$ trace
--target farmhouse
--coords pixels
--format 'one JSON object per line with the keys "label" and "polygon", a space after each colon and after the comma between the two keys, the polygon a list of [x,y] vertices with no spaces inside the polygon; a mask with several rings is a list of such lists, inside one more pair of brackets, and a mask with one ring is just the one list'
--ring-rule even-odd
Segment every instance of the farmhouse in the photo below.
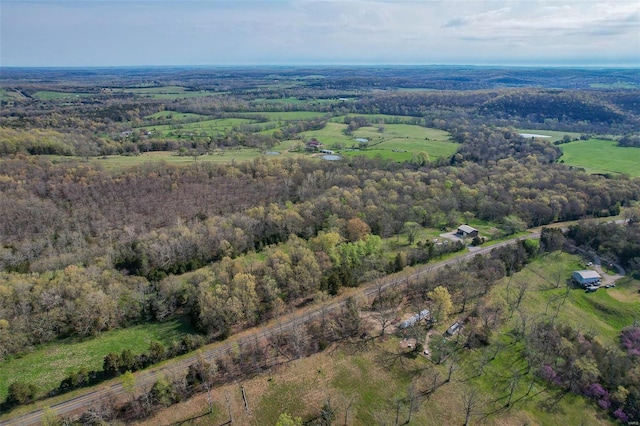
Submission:
{"label": "farmhouse", "polygon": [[572,279],[580,285],[584,287],[596,286],[600,285],[601,278],[599,274],[595,271],[591,270],[583,270],[579,271],[574,271],[572,275]]}
{"label": "farmhouse", "polygon": [[317,151],[324,145],[316,139],[314,138],[315,139],[311,139],[306,145],[307,150],[312,151]]}
{"label": "farmhouse", "polygon": [[457,234],[463,238],[472,237],[474,237],[478,236],[479,231],[476,229],[470,226],[465,224],[458,227]]}

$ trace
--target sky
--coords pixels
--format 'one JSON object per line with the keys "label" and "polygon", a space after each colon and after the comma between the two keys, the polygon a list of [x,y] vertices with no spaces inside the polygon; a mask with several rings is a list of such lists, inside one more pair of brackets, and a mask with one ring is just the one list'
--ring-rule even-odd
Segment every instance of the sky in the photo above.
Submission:
{"label": "sky", "polygon": [[320,65],[417,64],[556,66],[611,66],[640,67],[640,0],[444,0],[119,0],[0,0],[0,66],[135,66],[200,65],[217,66],[240,65]]}

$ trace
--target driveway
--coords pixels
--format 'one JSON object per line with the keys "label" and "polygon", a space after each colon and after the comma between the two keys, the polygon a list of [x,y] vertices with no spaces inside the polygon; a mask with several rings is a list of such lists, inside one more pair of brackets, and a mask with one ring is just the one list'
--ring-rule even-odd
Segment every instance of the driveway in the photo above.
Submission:
{"label": "driveway", "polygon": [[617,274],[612,275],[605,273],[603,269],[602,270],[601,260],[599,256],[594,256],[593,265],[594,269],[599,273],[602,278],[602,285],[613,284],[618,280],[625,276],[625,271],[620,265],[612,263],[610,266],[615,267],[618,272]]}

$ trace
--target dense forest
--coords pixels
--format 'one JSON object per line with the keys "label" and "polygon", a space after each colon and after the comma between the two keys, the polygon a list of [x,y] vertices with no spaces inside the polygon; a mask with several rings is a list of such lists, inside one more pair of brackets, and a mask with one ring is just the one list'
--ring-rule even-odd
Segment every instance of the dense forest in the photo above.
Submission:
{"label": "dense forest", "polygon": [[[421,229],[449,230],[474,220],[493,226],[501,236],[556,222],[620,215],[620,211],[635,212],[633,204],[640,200],[640,180],[620,175],[593,175],[557,162],[561,150],[549,141],[521,137],[516,127],[613,136],[623,146],[636,146],[640,127],[640,103],[637,90],[588,88],[594,84],[638,77],[632,70],[581,73],[567,70],[457,70],[454,79],[447,70],[409,69],[368,70],[137,70],[47,71],[3,69],[0,78],[4,92],[0,123],[0,361],[62,338],[98,336],[103,331],[186,315],[201,335],[199,343],[221,338],[313,300],[334,296],[344,287],[356,287],[379,276],[465,248],[464,244],[437,247],[430,237],[415,237]],[[195,161],[187,167],[148,162],[115,172],[86,161],[88,157],[184,149],[194,156],[220,148],[249,147],[265,150],[309,130],[322,129],[336,116],[351,131],[363,126],[384,125],[384,119],[371,123],[371,113],[395,116],[412,125],[448,131],[458,150],[449,157],[400,162],[356,155],[335,163],[308,157],[277,159],[261,155],[252,160],[215,164]],[[572,226],[563,238],[608,256],[636,274],[640,269],[639,229],[634,215],[629,225]],[[146,130],[153,125],[180,125],[170,117],[148,118],[161,111],[201,115],[207,118],[251,118],[255,122],[214,134],[162,137]],[[622,406],[615,395],[616,386],[637,386],[616,375],[600,388],[573,378],[571,366],[554,366],[541,377],[551,384],[607,400],[607,409]],[[534,251],[523,245],[514,253],[496,252],[499,263],[477,259],[465,273],[490,283],[521,268]],[[570,331],[542,323],[531,336],[530,362],[552,366],[551,354],[563,350],[558,341],[569,338]],[[169,100],[145,95],[139,88],[159,88],[179,84],[190,92],[211,91],[203,95]],[[269,130],[267,111],[314,111],[320,116],[284,120]],[[603,350],[591,341],[568,342],[594,354],[604,370]],[[402,249],[390,249],[386,241],[406,235],[409,244]],[[83,93],[79,96],[43,99],[37,92]],[[462,297],[461,281],[448,277],[453,297]],[[634,346],[619,358],[637,363]],[[269,84],[282,79],[293,82],[288,88],[273,88]],[[481,344],[490,337],[479,332],[469,338]],[[61,163],[46,155],[67,156],[71,161]],[[277,103],[274,99],[296,97],[295,103]]]}

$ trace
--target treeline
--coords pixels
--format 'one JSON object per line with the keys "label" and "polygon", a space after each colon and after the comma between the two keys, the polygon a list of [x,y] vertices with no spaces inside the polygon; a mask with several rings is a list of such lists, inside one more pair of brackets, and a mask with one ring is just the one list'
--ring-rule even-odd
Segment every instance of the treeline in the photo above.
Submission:
{"label": "treeline", "polygon": [[619,146],[628,147],[640,147],[640,136],[638,135],[626,135],[624,136],[618,140],[618,144]]}
{"label": "treeline", "polygon": [[619,226],[613,223],[591,223],[586,221],[579,224],[570,226],[566,234],[567,238],[571,239],[575,245],[598,253],[609,262],[614,262],[621,265],[626,269],[640,273],[640,223],[637,217],[632,217],[627,224],[623,226]]}
{"label": "treeline", "polygon": [[434,124],[428,127],[443,128],[453,132],[456,128],[490,123],[495,126],[507,126],[531,128],[543,127],[548,130],[571,131],[585,133],[608,134],[614,129],[615,133],[637,132],[640,123],[636,104],[630,101],[628,92],[623,91],[615,92],[575,91],[528,89],[499,90],[463,92],[450,92],[446,91],[385,93],[366,96],[353,105],[356,113],[372,113],[423,117]]}
{"label": "treeline", "polygon": [[348,220],[359,216],[375,234],[384,238],[400,233],[408,222],[435,228],[458,226],[462,215],[498,222],[515,215],[527,226],[537,226],[557,221],[618,214],[620,207],[640,197],[640,185],[637,180],[607,179],[570,170],[560,165],[545,165],[530,157],[520,162],[510,159],[499,160],[489,168],[466,162],[453,166],[416,170],[381,161],[359,158],[340,164],[307,160],[258,160],[233,166],[202,164],[186,167],[162,165],[145,165],[116,176],[84,164],[65,168],[41,160],[17,158],[0,162],[0,214],[0,229],[4,238],[0,253],[2,269],[22,272],[56,270],[75,263],[93,264],[99,257],[130,272],[150,277],[152,272],[179,273],[209,262],[287,240],[292,233],[307,240],[323,230],[338,229],[345,238],[344,227]]}

